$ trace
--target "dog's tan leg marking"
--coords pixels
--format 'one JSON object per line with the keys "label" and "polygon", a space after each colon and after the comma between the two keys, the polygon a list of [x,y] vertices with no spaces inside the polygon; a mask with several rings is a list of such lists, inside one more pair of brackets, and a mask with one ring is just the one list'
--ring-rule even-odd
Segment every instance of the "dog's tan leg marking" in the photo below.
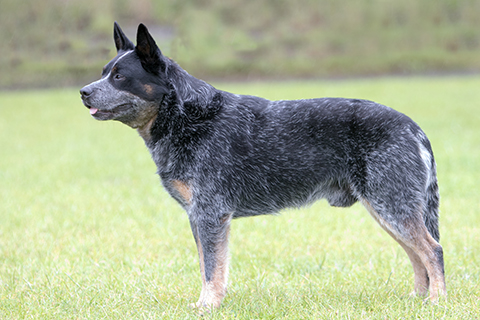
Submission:
{"label": "dog's tan leg marking", "polygon": [[173,187],[178,193],[181,196],[185,203],[189,204],[191,203],[192,195],[192,191],[190,186],[186,183],[182,181],[178,180],[173,180],[171,183]]}
{"label": "dog's tan leg marking", "polygon": [[[202,282],[202,288],[201,293],[199,299],[199,301],[203,301],[204,293],[206,286],[205,270],[204,259],[203,250],[200,241],[197,241],[197,248],[199,256],[199,261],[201,274]],[[200,307],[197,302],[196,307]]]}
{"label": "dog's tan leg marking", "polygon": [[413,248],[412,248],[419,257],[427,270],[430,282],[429,286],[430,296],[430,300],[434,303],[438,301],[439,297],[447,295],[444,273],[443,258],[443,250],[440,244],[432,238],[424,225],[423,230],[422,237],[419,237],[415,242]]}
{"label": "dog's tan leg marking", "polygon": [[429,283],[428,272],[421,260],[419,256],[410,248],[400,240],[396,238],[393,234],[390,234],[402,247],[404,249],[408,256],[412,265],[414,272],[414,291],[412,295],[424,296],[426,297],[428,293]]}
{"label": "dog's tan leg marking", "polygon": [[144,91],[148,94],[146,95],[151,95],[153,92],[153,87],[151,86],[152,85],[146,84],[142,87],[144,87]]}
{"label": "dog's tan leg marking", "polygon": [[205,271],[205,265],[202,245],[199,238],[197,242],[197,247],[199,255],[201,275],[202,275],[202,290],[198,302],[192,306],[198,308],[201,313],[207,312],[213,308],[218,308],[226,294],[227,290],[229,258],[228,257],[228,238],[229,234],[231,217],[230,216],[222,223],[226,223],[224,234],[220,236],[221,240],[216,244],[215,251],[215,267],[212,278],[208,281],[206,280]]}
{"label": "dog's tan leg marking", "polygon": [[361,201],[372,216],[387,233],[395,240],[399,243],[406,252],[412,265],[414,272],[414,293],[421,296],[427,296],[427,287],[430,291],[430,300],[435,303],[438,299],[439,295],[446,295],[446,289],[444,277],[443,261],[439,261],[438,252],[442,250],[441,246],[431,237],[424,224],[411,225],[409,239],[400,236],[374,209],[368,201],[362,199]]}

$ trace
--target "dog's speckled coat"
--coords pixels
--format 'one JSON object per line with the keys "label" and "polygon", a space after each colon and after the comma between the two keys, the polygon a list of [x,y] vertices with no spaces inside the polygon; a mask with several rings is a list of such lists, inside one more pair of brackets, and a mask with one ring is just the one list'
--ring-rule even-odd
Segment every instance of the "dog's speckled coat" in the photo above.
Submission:
{"label": "dog's speckled coat", "polygon": [[378,223],[404,248],[410,259],[415,273],[415,293],[424,296],[429,288],[431,300],[436,301],[439,295],[446,295],[442,248],[439,243],[438,216],[439,198],[434,157],[427,137],[415,122],[406,116],[390,108],[370,101],[336,98],[284,101],[270,101],[259,97],[238,95],[218,90],[206,83],[191,76],[171,60],[163,56],[145,26],[141,24],[138,29],[136,47],[125,35],[116,23],[114,37],[118,55],[105,66],[101,79],[81,89],[82,98],[93,117],[99,120],[117,120],[137,129],[149,149],[165,188],[187,211],[199,254],[203,288],[196,306],[209,308],[219,306],[226,293],[228,266],[227,244],[231,218],[273,213],[287,207],[299,207],[325,197],[332,206],[347,207],[358,201],[364,205]]}

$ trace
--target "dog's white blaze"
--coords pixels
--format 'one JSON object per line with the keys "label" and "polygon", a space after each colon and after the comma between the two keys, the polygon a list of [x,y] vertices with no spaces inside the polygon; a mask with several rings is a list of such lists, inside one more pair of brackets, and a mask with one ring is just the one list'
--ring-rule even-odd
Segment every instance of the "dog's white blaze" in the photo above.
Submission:
{"label": "dog's white blaze", "polygon": [[[92,83],[92,85],[95,84],[99,84],[103,82],[104,81],[108,80],[111,74],[111,69],[110,72],[104,77]],[[132,52],[133,52],[133,50],[129,50],[131,51],[128,51],[119,57],[112,68],[116,66],[120,60],[126,56],[128,54]]]}
{"label": "dog's white blaze", "polygon": [[131,51],[128,51],[118,58],[117,61],[116,61],[114,66],[118,64],[118,62],[128,54],[132,52],[133,52],[133,50],[129,50]]}

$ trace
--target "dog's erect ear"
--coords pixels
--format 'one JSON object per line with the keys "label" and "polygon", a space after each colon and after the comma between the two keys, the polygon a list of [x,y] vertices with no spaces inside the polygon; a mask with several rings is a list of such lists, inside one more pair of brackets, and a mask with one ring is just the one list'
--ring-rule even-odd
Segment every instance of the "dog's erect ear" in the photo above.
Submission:
{"label": "dog's erect ear", "polygon": [[125,51],[132,50],[135,48],[134,44],[127,38],[120,27],[116,21],[114,24],[114,39],[117,52],[121,51]]}
{"label": "dog's erect ear", "polygon": [[165,72],[165,63],[161,52],[145,25],[141,24],[138,26],[137,37],[137,45],[135,49],[136,52],[139,57],[143,67],[147,71],[156,74],[158,74],[160,71]]}

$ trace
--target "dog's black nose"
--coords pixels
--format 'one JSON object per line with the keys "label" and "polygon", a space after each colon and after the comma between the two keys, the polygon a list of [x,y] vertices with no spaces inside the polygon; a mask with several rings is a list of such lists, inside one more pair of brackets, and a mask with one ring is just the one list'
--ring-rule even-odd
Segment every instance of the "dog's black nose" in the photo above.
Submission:
{"label": "dog's black nose", "polygon": [[80,95],[81,93],[82,98],[86,98],[90,96],[93,92],[93,89],[91,88],[88,87],[90,86],[87,86],[83,87],[80,91]]}

